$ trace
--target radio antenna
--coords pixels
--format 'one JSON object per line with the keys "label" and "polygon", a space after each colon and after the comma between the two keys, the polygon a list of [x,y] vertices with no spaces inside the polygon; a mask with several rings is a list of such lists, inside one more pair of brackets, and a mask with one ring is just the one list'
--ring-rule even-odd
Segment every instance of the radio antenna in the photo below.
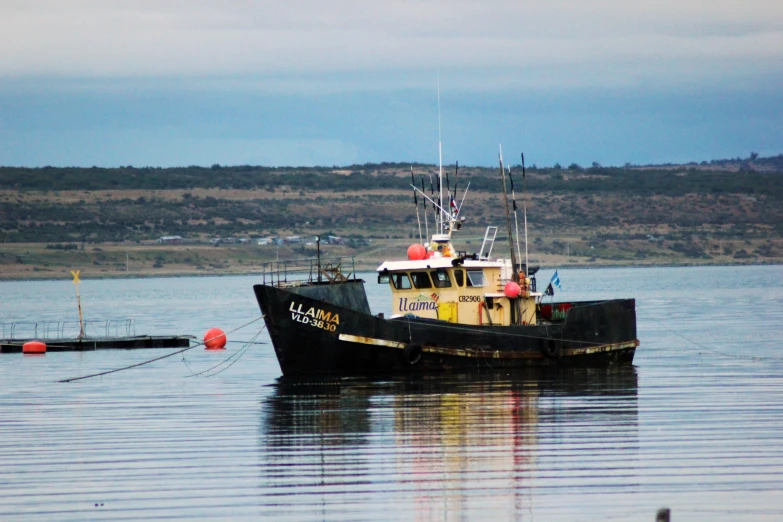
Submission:
{"label": "radio antenna", "polygon": [[[438,114],[438,141],[439,163],[439,204],[440,208],[443,208],[443,201],[442,180],[443,176],[442,167],[442,149],[441,126],[440,85],[440,80],[439,69],[437,72],[437,92]],[[443,216],[440,216],[440,220],[439,233],[443,233]]]}

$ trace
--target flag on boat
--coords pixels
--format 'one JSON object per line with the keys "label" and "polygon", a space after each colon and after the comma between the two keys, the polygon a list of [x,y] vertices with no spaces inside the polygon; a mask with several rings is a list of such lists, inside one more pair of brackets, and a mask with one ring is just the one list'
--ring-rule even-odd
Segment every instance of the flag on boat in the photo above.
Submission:
{"label": "flag on boat", "polygon": [[525,164],[524,153],[521,153],[521,160],[522,174],[522,178],[523,180],[526,179],[525,166]]}
{"label": "flag on boat", "polygon": [[434,190],[432,176],[430,176],[431,194],[431,198],[433,210],[435,213],[437,218],[437,208],[434,199]]}
{"label": "flag on boat", "polygon": [[453,196],[450,196],[450,202],[449,204],[452,211],[457,212],[458,210],[458,208]]}
{"label": "flag on boat", "polygon": [[512,196],[513,211],[517,211],[518,209],[517,204],[515,198],[515,192],[512,174],[511,173],[511,168],[512,167],[508,166],[507,170],[509,181],[510,179],[510,184]]}
{"label": "flag on boat", "polygon": [[412,166],[411,167],[411,184],[413,188],[414,202],[415,206],[418,212],[418,200],[416,192],[415,181]]}
{"label": "flag on boat", "polygon": [[545,296],[553,296],[554,294],[554,290],[552,284],[553,283],[549,283],[544,293]]}
{"label": "flag on boat", "polygon": [[552,277],[550,281],[550,286],[552,285],[557,286],[562,292],[562,288],[559,276],[557,270],[556,270]]}

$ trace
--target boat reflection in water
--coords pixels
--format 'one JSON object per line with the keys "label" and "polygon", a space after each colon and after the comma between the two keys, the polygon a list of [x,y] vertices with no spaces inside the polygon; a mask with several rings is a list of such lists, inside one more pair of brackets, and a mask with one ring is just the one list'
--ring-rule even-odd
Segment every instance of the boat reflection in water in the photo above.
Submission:
{"label": "boat reflection in water", "polygon": [[593,487],[593,493],[615,494],[632,486],[627,469],[635,466],[638,441],[637,373],[632,366],[606,368],[434,375],[380,380],[333,380],[303,381],[280,379],[263,405],[264,416],[261,428],[262,494],[274,495],[275,502],[263,502],[271,514],[329,517],[426,519],[522,515],[542,508],[549,511],[566,495]]}

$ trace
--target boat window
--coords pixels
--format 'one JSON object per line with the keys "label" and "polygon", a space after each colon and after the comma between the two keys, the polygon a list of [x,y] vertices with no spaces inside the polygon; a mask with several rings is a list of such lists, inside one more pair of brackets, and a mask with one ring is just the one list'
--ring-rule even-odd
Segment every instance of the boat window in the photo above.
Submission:
{"label": "boat window", "polygon": [[467,281],[468,286],[479,287],[486,286],[486,279],[484,275],[483,271],[478,271],[468,270],[467,273],[468,283]]}
{"label": "boat window", "polygon": [[464,286],[464,274],[463,270],[454,270],[454,275],[457,286],[461,286],[460,287]]}
{"label": "boat window", "polygon": [[418,289],[431,288],[432,286],[429,276],[427,272],[412,272],[411,277],[413,281],[414,286]]}
{"label": "boat window", "polygon": [[396,290],[403,289],[403,290],[411,288],[411,284],[407,274],[403,273],[396,273],[392,275],[392,282]]}
{"label": "boat window", "polygon": [[378,276],[378,284],[388,284],[390,281],[390,275],[387,273],[380,273]]}
{"label": "boat window", "polygon": [[451,281],[446,270],[447,269],[440,268],[436,270],[431,272],[431,275],[433,283],[436,288],[447,288],[452,286]]}

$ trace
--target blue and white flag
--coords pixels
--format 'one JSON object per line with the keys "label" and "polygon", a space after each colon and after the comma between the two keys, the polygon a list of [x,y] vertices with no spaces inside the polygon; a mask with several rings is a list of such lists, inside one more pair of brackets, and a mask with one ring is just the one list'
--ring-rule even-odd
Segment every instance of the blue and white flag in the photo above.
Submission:
{"label": "blue and white flag", "polygon": [[556,270],[552,277],[550,281],[550,284],[554,284],[556,286],[562,291],[562,289],[560,279],[557,270]]}

